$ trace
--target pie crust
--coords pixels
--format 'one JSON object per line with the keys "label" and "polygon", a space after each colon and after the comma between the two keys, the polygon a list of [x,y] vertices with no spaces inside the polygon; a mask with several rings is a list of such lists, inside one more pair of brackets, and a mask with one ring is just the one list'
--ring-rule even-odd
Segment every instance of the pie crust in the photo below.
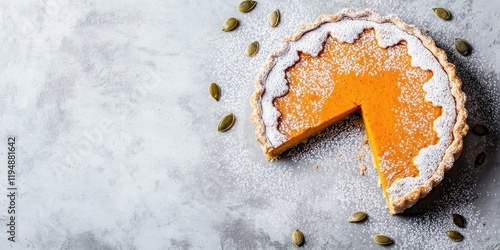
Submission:
{"label": "pie crust", "polygon": [[[281,152],[273,152],[276,148],[270,140],[270,137],[265,133],[273,129],[266,127],[263,116],[263,106],[262,102],[263,96],[266,90],[266,82],[270,72],[286,51],[288,44],[298,41],[308,32],[312,32],[324,24],[338,22],[342,20],[362,20],[371,21],[379,24],[392,23],[399,29],[414,37],[418,38],[422,44],[435,58],[447,75],[449,83],[449,89],[454,100],[456,115],[453,122],[452,127],[448,132],[451,136],[449,145],[444,149],[444,155],[432,174],[422,182],[410,187],[410,190],[402,195],[399,195],[394,199],[389,198],[392,194],[384,191],[391,214],[399,213],[412,206],[421,198],[425,197],[431,190],[435,186],[441,182],[444,176],[444,172],[448,170],[452,167],[454,162],[459,156],[462,150],[463,144],[462,139],[467,134],[468,126],[466,122],[467,112],[465,109],[465,102],[466,98],[461,89],[462,82],[457,76],[455,70],[455,66],[448,62],[445,52],[441,49],[437,48],[434,42],[430,37],[423,35],[419,29],[415,26],[406,24],[398,17],[394,15],[390,15],[382,17],[373,11],[368,9],[358,12],[352,9],[345,9],[337,14],[333,15],[322,14],[313,24],[305,24],[300,26],[296,34],[284,39],[280,48],[271,53],[259,74],[255,83],[256,90],[251,98],[251,104],[254,110],[251,117],[252,122],[256,125],[256,130],[255,134],[268,160],[276,160]],[[322,131],[316,131],[317,134]],[[390,186],[385,189],[389,190]]]}

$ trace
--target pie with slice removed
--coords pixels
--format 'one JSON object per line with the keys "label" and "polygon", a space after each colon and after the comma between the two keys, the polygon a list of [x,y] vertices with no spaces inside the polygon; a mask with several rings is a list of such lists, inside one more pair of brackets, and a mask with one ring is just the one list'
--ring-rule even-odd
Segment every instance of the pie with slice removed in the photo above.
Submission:
{"label": "pie with slice removed", "polygon": [[462,140],[468,130],[466,122],[467,113],[464,107],[466,97],[461,89],[461,80],[457,77],[454,66],[448,62],[444,51],[436,47],[432,39],[422,34],[417,27],[405,24],[399,17],[392,15],[382,17],[370,10],[358,11],[347,9],[335,15],[321,15],[315,23],[301,26],[296,34],[284,40],[281,48],[271,53],[256,80],[256,90],[251,99],[254,110],[252,120],[256,127],[256,136],[268,159],[277,159],[282,152],[344,119],[354,112],[360,111],[362,117],[389,210],[393,214],[399,213],[415,204],[421,198],[427,195],[433,187],[442,181],[445,171],[451,168],[462,150]]}

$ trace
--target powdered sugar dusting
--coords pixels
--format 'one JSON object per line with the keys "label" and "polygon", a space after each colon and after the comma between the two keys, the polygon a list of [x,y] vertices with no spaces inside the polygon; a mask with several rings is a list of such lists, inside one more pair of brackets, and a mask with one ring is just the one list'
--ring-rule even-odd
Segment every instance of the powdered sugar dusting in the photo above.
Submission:
{"label": "powdered sugar dusting", "polygon": [[[435,105],[443,108],[443,113],[434,123],[439,141],[436,145],[432,145],[422,149],[414,160],[421,174],[417,177],[409,177],[396,180],[388,189],[389,199],[396,200],[418,187],[424,185],[434,173],[445,155],[447,147],[451,144],[452,136],[450,132],[453,128],[456,115],[454,99],[451,92],[448,76],[440,64],[431,52],[425,48],[421,41],[416,37],[407,33],[386,18],[376,17],[366,17],[361,20],[353,20],[347,17],[335,22],[326,22],[315,29],[307,32],[298,40],[286,43],[283,49],[273,57],[272,66],[268,72],[261,80],[266,90],[261,99],[263,121],[266,127],[266,136],[271,145],[276,147],[282,144],[288,138],[279,131],[278,122],[280,114],[273,102],[275,98],[285,95],[288,90],[285,70],[295,64],[299,60],[298,51],[315,56],[320,52],[328,34],[342,42],[353,43],[365,29],[374,28],[379,46],[386,48],[397,44],[403,40],[407,42],[408,53],[412,56],[412,66],[433,71],[433,77],[423,86],[427,92],[426,99]],[[392,164],[382,156],[380,160],[382,166]],[[352,13],[352,10],[343,10],[345,14]],[[395,112],[404,112],[404,110],[396,110]],[[330,83],[333,87],[336,83]]]}

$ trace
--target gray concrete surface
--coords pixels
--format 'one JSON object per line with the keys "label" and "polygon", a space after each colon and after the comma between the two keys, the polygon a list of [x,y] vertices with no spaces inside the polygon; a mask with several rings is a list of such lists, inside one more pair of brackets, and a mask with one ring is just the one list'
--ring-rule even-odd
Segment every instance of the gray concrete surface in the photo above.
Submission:
{"label": "gray concrete surface", "polygon": [[[259,1],[255,10],[245,15],[236,11],[237,1],[221,0],[153,1],[87,1],[48,0],[44,1],[4,1],[0,3],[0,137],[4,144],[0,153],[0,188],[3,196],[0,200],[0,249],[293,249],[289,236],[296,227],[304,232],[306,239],[305,249],[381,249],[370,240],[374,234],[385,233],[397,241],[389,249],[500,249],[500,194],[499,141],[500,3],[496,1],[385,1]],[[307,143],[291,150],[279,162],[266,162],[253,135],[255,127],[248,121],[252,110],[248,100],[253,90],[253,80],[269,52],[278,47],[280,39],[292,34],[301,23],[313,22],[320,13],[335,13],[346,6],[357,9],[372,8],[382,14],[395,13],[408,22],[427,30],[456,66],[468,96],[469,124],[486,124],[491,130],[490,135],[481,137],[470,134],[466,137],[463,154],[441,184],[432,193],[404,215],[392,216],[388,214],[371,160],[369,146],[360,146],[363,139],[363,127],[355,122],[356,115],[319,135]],[[8,241],[8,224],[7,137],[16,137],[16,243]],[[238,116],[235,126],[225,134],[216,132],[217,120],[228,111]],[[473,47],[472,55],[465,58],[454,51],[453,42],[456,37],[465,38]],[[236,31],[227,34],[221,31],[221,23],[230,16],[238,17],[242,23]],[[361,224],[348,224],[346,218],[357,209],[369,213],[369,219]],[[436,6],[447,7],[454,14],[451,21],[438,20],[430,9]],[[267,14],[277,7],[283,15],[281,24],[273,29],[267,26]],[[221,102],[212,101],[207,92],[208,84],[214,80],[222,87]],[[249,59],[243,53],[246,45],[256,39],[262,48],[256,57]],[[456,229],[449,216],[454,212],[464,215],[468,221],[466,229]],[[462,232],[466,239],[459,243],[451,242],[443,233],[450,228]],[[475,156],[484,151],[487,155],[483,165],[475,167]],[[365,176],[359,176],[359,164],[369,166]],[[360,162],[354,158],[364,154]]]}

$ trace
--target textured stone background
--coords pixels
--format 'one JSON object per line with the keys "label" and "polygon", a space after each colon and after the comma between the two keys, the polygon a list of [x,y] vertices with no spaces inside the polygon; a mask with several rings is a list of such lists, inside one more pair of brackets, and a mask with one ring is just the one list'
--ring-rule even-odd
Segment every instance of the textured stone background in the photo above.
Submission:
{"label": "textured stone background", "polygon": [[[500,178],[498,137],[499,133],[500,1],[401,1],[389,0],[367,1],[259,1],[257,8],[249,14],[238,13],[235,0],[91,1],[48,0],[44,1],[1,1],[0,7],[0,137],[5,144],[0,150],[0,204],[0,249],[292,249],[289,236],[298,227],[307,235],[305,249],[380,249],[371,240],[372,235],[380,233],[391,235],[396,241],[391,249],[500,249],[499,228]],[[363,126],[354,124],[355,116],[317,136],[310,142],[292,150],[281,161],[266,163],[253,136],[254,127],[249,121],[251,110],[248,100],[253,90],[253,80],[268,53],[278,46],[282,38],[293,33],[300,23],[311,22],[321,13],[334,13],[347,6],[358,9],[372,8],[383,14],[395,13],[408,22],[430,30],[430,35],[456,65],[468,96],[469,124],[484,123],[493,131],[488,137],[466,136],[464,153],[441,186],[405,215],[388,216],[369,155],[369,148],[358,148],[363,137]],[[17,243],[7,241],[6,167],[7,139],[10,135],[17,138],[17,162],[19,194],[17,198]],[[464,242],[454,244],[444,236],[444,230],[455,229],[449,217],[452,212],[462,213],[468,220]],[[228,112],[236,113],[237,121],[233,129],[222,135],[215,130],[219,117]],[[474,46],[472,56],[462,57],[453,50],[454,37],[464,37]],[[222,22],[229,16],[237,16],[243,23],[234,33],[220,32]],[[357,225],[347,223],[346,218],[355,210],[366,210],[371,216],[365,223]],[[222,100],[217,104],[207,95],[207,85],[216,80],[223,89]],[[452,10],[454,19],[447,22],[435,18],[430,8],[440,5]],[[278,7],[282,14],[282,24],[273,30],[266,25],[267,13]],[[251,60],[243,56],[244,47],[255,39],[261,43],[261,52]],[[367,176],[359,177],[357,157],[362,152],[368,155],[362,162],[368,166]],[[486,152],[486,161],[482,166],[474,167],[475,156],[482,151]],[[315,171],[310,167],[315,164],[320,167]]]}

